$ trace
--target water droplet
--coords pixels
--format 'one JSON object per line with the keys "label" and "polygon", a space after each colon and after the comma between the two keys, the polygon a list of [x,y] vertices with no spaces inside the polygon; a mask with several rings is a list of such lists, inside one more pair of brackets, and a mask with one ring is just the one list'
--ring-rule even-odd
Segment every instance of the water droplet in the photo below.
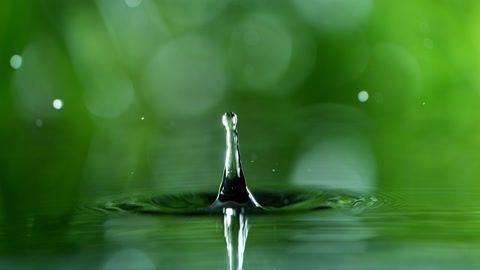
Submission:
{"label": "water droplet", "polygon": [[360,91],[358,94],[358,100],[361,102],[366,102],[368,100],[369,96],[368,92],[364,91]]}
{"label": "water droplet", "polygon": [[21,67],[23,60],[21,56],[19,55],[13,55],[10,60],[10,64],[13,69],[19,69]]}
{"label": "water droplet", "polygon": [[276,172],[276,170],[274,169],[272,169],[272,172]]}
{"label": "water droplet", "polygon": [[43,121],[41,119],[37,119],[35,122],[35,125],[40,128],[41,127],[43,126]]}
{"label": "water droplet", "polygon": [[145,118],[143,117],[141,117],[142,122]]}
{"label": "water droplet", "polygon": [[426,103],[427,102],[423,102],[422,105],[425,105]]}
{"label": "water droplet", "polygon": [[55,99],[53,102],[53,107],[58,110],[62,109],[64,105],[64,104],[63,100],[59,99]]}
{"label": "water droplet", "polygon": [[135,173],[132,171],[131,174],[132,175]]}

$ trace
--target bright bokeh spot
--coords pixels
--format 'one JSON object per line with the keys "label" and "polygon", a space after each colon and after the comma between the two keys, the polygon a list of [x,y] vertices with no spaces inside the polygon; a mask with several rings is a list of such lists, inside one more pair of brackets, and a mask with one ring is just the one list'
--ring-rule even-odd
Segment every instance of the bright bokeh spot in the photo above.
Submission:
{"label": "bright bokeh spot", "polygon": [[238,24],[233,29],[229,46],[229,60],[232,70],[232,75],[236,78],[236,82],[245,89],[259,90],[263,91],[267,90],[278,81],[282,78],[290,62],[292,51],[292,43],[291,36],[289,32],[278,17],[265,13],[258,13],[247,17]]}
{"label": "bright bokeh spot", "polygon": [[271,88],[275,94],[288,94],[300,90],[302,84],[312,72],[318,60],[318,49],[316,43],[315,33],[312,29],[296,18],[292,17],[288,18],[282,17],[282,24],[284,25],[290,36],[291,48],[291,52],[287,68],[281,77]]}
{"label": "bright bokeh spot", "polygon": [[299,126],[301,140],[305,149],[297,159],[291,175],[291,182],[296,185],[309,186],[318,186],[335,189],[343,189],[361,191],[366,191],[375,186],[376,178],[376,166],[375,157],[363,126],[369,124],[368,116],[355,107],[337,104],[325,104],[307,108],[299,117],[304,125]]}
{"label": "bright bokeh spot", "polygon": [[139,6],[141,4],[142,0],[125,0],[125,2],[128,7],[133,7],[131,8]]}
{"label": "bright bokeh spot", "polygon": [[172,27],[176,29],[189,29],[200,26],[212,21],[220,15],[228,5],[229,1],[207,0],[163,0],[158,2],[162,9],[162,14]]}
{"label": "bright bokeh spot", "polygon": [[[158,7],[156,1],[146,0],[142,0],[141,3],[137,0],[116,1],[106,0],[96,0],[99,14],[107,26],[108,36],[114,37],[112,41],[121,54],[121,59],[126,66],[133,70],[137,70],[147,62],[157,48],[159,44],[166,42],[167,38],[170,38],[172,33],[167,24],[168,22],[162,18],[163,12],[156,12]],[[88,31],[82,35],[88,36],[95,31]],[[79,35],[78,42],[85,43]],[[97,27],[93,25],[89,27]]]}
{"label": "bright bokeh spot", "polygon": [[10,59],[10,64],[13,69],[18,69],[22,66],[22,62],[23,62],[22,56],[18,55],[13,55]]}
{"label": "bright bokeh spot", "polygon": [[55,99],[53,102],[53,107],[58,110],[62,109],[64,105],[64,102],[60,99]]}
{"label": "bright bokeh spot", "polygon": [[93,115],[104,118],[113,118],[117,117],[126,111],[130,106],[134,99],[135,93],[132,83],[123,74],[119,73],[118,74],[114,74],[89,78],[91,80],[87,84],[84,97],[87,108]]}
{"label": "bright bokeh spot", "polygon": [[344,189],[364,191],[374,186],[374,175],[375,169],[373,155],[368,146],[361,138],[357,138],[345,136],[332,137],[323,140],[314,145],[300,157],[292,175],[292,180],[295,184],[311,186],[320,186],[335,189]]}
{"label": "bright bokeh spot", "polygon": [[[89,10],[81,10],[69,17],[68,25],[66,23],[66,43],[72,57],[72,61],[78,74],[82,81],[84,86],[83,98],[89,113],[100,118],[116,118],[129,109],[135,98],[135,90],[132,82],[127,73],[119,65],[120,61],[116,52],[115,47],[106,28],[101,19],[97,16],[88,17],[84,14],[89,14]],[[123,9],[133,12],[122,4]]]}
{"label": "bright bokeh spot", "polygon": [[49,78],[49,68],[45,63],[46,59],[45,57],[47,48],[40,41],[35,40],[25,48],[23,55],[24,58],[29,59],[28,61],[22,64],[22,68],[18,69],[14,74],[15,89],[16,99],[22,112],[30,117],[33,122],[40,116],[43,117],[48,117],[52,113],[50,105],[53,99],[55,98],[54,89]]}
{"label": "bright bokeh spot", "polygon": [[360,91],[358,94],[358,100],[361,102],[365,102],[369,99],[369,95],[367,91]]}
{"label": "bright bokeh spot", "polygon": [[194,115],[202,112],[214,106],[220,101],[224,94],[226,88],[227,80],[223,63],[221,58],[220,51],[215,44],[206,37],[198,36],[188,36],[170,42],[161,47],[153,56],[144,73],[144,79],[143,88],[153,109],[160,115],[164,113],[184,115]]}
{"label": "bright bokeh spot", "polygon": [[294,0],[294,6],[301,16],[319,30],[325,32],[332,32],[348,30],[355,28],[369,15],[373,5],[371,0],[334,0],[336,1],[328,0]]}

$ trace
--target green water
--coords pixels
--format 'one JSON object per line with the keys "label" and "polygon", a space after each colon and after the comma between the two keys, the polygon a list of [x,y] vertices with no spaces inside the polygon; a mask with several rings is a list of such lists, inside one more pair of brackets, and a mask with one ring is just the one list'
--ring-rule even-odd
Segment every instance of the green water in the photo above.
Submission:
{"label": "green water", "polygon": [[[298,267],[305,269],[417,269],[476,269],[480,266],[478,251],[480,245],[480,235],[478,228],[480,221],[479,206],[466,200],[454,203],[437,201],[428,205],[417,204],[414,196],[419,196],[422,192],[406,194],[383,195],[383,203],[365,207],[358,211],[354,208],[335,209],[275,215],[247,215],[249,228],[244,255],[244,269],[290,269]],[[9,230],[2,230],[2,246],[11,248],[16,245],[19,250],[13,251],[14,257],[4,250],[0,263],[1,269],[222,269],[228,269],[228,259],[223,230],[223,219],[221,214],[201,215],[163,215],[120,213],[101,213],[84,209],[70,217],[66,230],[60,221],[32,221],[21,236],[19,232],[20,224]],[[438,189],[435,193],[439,197],[452,191]],[[17,235],[7,235],[16,231]]]}

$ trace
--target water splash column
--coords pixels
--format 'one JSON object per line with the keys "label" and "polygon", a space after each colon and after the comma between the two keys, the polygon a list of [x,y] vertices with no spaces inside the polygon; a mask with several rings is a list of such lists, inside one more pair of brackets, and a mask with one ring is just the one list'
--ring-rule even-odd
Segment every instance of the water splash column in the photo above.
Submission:
{"label": "water splash column", "polygon": [[229,270],[241,270],[243,267],[243,261],[246,242],[248,235],[248,220],[245,214],[245,208],[256,208],[260,206],[248,189],[245,180],[241,163],[238,133],[236,128],[237,122],[237,116],[232,112],[226,112],[222,118],[222,122],[226,130],[226,146],[225,165],[222,177],[222,181],[217,198],[211,206],[212,209],[217,208],[222,208],[224,215],[224,235],[227,247],[229,262]]}
{"label": "water splash column", "polygon": [[230,208],[234,209],[249,208],[256,208],[261,206],[255,199],[247,187],[241,162],[240,153],[238,133],[236,128],[237,122],[237,116],[232,112],[226,112],[222,118],[222,122],[226,130],[226,146],[225,165],[221,183],[217,198],[211,207],[214,208]]}

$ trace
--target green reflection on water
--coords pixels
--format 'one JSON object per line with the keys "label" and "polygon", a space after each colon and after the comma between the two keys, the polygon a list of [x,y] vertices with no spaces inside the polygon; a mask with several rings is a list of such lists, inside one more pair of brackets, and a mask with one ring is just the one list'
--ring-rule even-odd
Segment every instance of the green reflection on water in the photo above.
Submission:
{"label": "green reflection on water", "polygon": [[[480,236],[477,229],[479,224],[478,207],[468,203],[446,204],[440,202],[435,206],[413,204],[410,196],[389,196],[389,202],[379,207],[371,207],[359,213],[345,208],[341,209],[273,215],[248,215],[248,239],[244,253],[244,269],[288,269],[294,266],[312,269],[320,265],[354,269],[381,269],[388,265],[421,269],[427,265],[441,269],[474,269],[480,262],[476,253]],[[193,268],[208,269],[215,268],[226,269],[228,265],[228,254],[225,244],[223,215],[190,216],[154,215],[142,215],[127,213],[104,213],[82,210],[72,217],[66,231],[54,226],[39,226],[33,230],[40,233],[35,243],[30,239],[29,252],[19,257],[3,257],[0,266],[8,266],[12,269],[28,269],[35,264],[38,269],[48,269],[54,265],[60,269],[80,269],[86,266],[101,270],[110,265],[139,266],[154,266],[158,269],[168,268],[188,269]],[[17,236],[16,241],[26,241],[30,236]],[[130,258],[130,262],[121,261],[125,258]]]}

